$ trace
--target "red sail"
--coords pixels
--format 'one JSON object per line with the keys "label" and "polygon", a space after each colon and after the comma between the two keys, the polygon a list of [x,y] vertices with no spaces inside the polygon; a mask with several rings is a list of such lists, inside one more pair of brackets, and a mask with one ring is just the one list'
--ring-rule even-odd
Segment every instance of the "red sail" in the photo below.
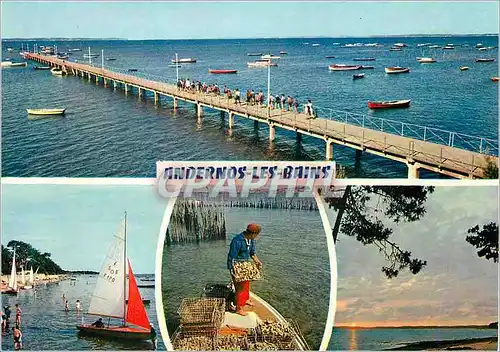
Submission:
{"label": "red sail", "polygon": [[126,318],[126,322],[138,326],[143,327],[150,330],[150,323],[144,306],[142,300],[135,278],[133,274],[131,266],[128,260],[129,281],[128,300],[128,304]]}

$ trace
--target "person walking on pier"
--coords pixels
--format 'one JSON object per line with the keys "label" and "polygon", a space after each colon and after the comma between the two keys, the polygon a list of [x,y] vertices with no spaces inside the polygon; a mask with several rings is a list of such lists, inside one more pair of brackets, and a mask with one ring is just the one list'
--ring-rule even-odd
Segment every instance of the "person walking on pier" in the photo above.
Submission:
{"label": "person walking on pier", "polygon": [[241,104],[240,97],[240,92],[238,88],[237,88],[234,93],[234,103],[237,104]]}
{"label": "person walking on pier", "polygon": [[287,99],[287,103],[288,107],[287,111],[291,111],[292,109],[293,100],[291,96],[288,95]]}
{"label": "person walking on pier", "polygon": [[298,113],[299,102],[298,102],[297,98],[293,98],[293,111],[296,113]]}
{"label": "person walking on pier", "polygon": [[231,276],[235,287],[236,313],[243,316],[249,314],[242,309],[247,305],[252,306],[253,304],[250,300],[250,281],[236,282],[232,275],[232,271],[234,260],[253,260],[259,268],[262,268],[262,263],[256,255],[255,240],[260,235],[261,229],[260,225],[252,223],[247,226],[246,230],[233,238],[231,242],[227,258],[227,266],[231,273]]}
{"label": "person walking on pier", "polygon": [[284,95],[285,94],[282,94],[280,100],[280,107],[283,112],[285,109],[285,99],[286,99]]}
{"label": "person walking on pier", "polygon": [[268,106],[270,109],[274,109],[274,105],[275,99],[273,95],[271,94],[270,93],[269,99]]}

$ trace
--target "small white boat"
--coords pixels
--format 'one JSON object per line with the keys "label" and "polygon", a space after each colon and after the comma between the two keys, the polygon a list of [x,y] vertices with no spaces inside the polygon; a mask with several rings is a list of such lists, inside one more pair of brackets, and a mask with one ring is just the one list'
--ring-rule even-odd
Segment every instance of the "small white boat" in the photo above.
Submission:
{"label": "small white boat", "polygon": [[443,49],[444,50],[454,50],[455,48],[454,46],[446,45],[448,46],[444,46]]}
{"label": "small white boat", "polygon": [[480,51],[486,51],[489,49],[486,47],[481,47],[477,49]]}
{"label": "small white boat", "polygon": [[27,63],[25,62],[20,63],[16,63],[9,61],[2,61],[1,63],[1,67],[27,67]]}
{"label": "small white boat", "polygon": [[80,48],[72,48],[74,49],[69,49],[70,52],[82,51],[81,50]]}
{"label": "small white boat", "polygon": [[431,45],[427,48],[435,49],[433,48],[441,48],[441,46],[437,45]]}
{"label": "small white boat", "polygon": [[248,67],[255,67],[259,68],[262,67],[266,67],[270,66],[272,67],[276,67],[279,65],[276,63],[274,63],[270,60],[259,60],[261,61],[249,62],[247,63]]}
{"label": "small white boat", "polygon": [[86,58],[96,58],[100,56],[99,54],[84,54],[83,57]]}
{"label": "small white boat", "polygon": [[315,47],[320,46],[320,44],[316,43],[314,43],[311,45]]}
{"label": "small white boat", "polygon": [[435,59],[428,57],[419,57],[421,58],[417,58],[417,61],[421,63],[435,63],[436,61]]}
{"label": "small white boat", "polygon": [[27,113],[31,115],[60,115],[64,114],[66,109],[27,109]]}
{"label": "small white boat", "polygon": [[384,69],[387,74],[394,74],[405,73],[409,73],[411,69],[402,67],[396,66],[393,67],[387,67]]}
{"label": "small white boat", "polygon": [[469,70],[469,67],[467,66],[461,66],[459,67],[460,71],[464,71]]}
{"label": "small white boat", "polygon": [[403,47],[407,47],[408,45],[404,43],[396,43],[395,42],[394,47],[398,47],[402,48]]}
{"label": "small white boat", "polygon": [[51,69],[51,72],[53,75],[60,76],[64,75],[65,73],[59,68],[54,67],[54,68]]}
{"label": "small white boat", "polygon": [[177,60],[173,59],[171,61],[173,64],[178,63],[178,64],[181,63],[196,63],[196,59],[192,58],[180,58],[176,61]]}

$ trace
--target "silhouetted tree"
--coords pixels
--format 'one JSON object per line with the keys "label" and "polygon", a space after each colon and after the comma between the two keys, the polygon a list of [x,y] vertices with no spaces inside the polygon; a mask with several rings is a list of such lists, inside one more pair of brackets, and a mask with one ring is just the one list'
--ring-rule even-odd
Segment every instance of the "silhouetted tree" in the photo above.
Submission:
{"label": "silhouetted tree", "polygon": [[425,213],[425,203],[429,194],[433,193],[435,187],[409,186],[347,186],[342,198],[325,198],[326,202],[337,211],[337,218],[332,233],[335,243],[340,232],[353,237],[364,245],[374,245],[384,256],[389,265],[382,266],[382,272],[389,278],[396,277],[402,269],[408,269],[411,273],[417,274],[428,262],[412,257],[410,251],[402,250],[400,246],[390,239],[394,230],[386,224],[390,221],[396,225],[402,222],[413,222],[421,219]]}
{"label": "silhouetted tree", "polygon": [[51,254],[46,252],[42,254],[36,249],[29,244],[21,241],[12,240],[7,245],[7,247],[2,246],[2,273],[6,274],[10,273],[13,253],[15,248],[16,254],[16,266],[23,267],[29,270],[28,266],[33,266],[33,268],[39,268],[39,272],[50,274],[61,274],[66,272],[50,258]]}
{"label": "silhouetted tree", "polygon": [[471,235],[466,236],[466,241],[480,250],[476,253],[480,257],[484,257],[488,260],[492,258],[495,263],[498,262],[499,235],[498,225],[494,222],[490,222],[481,228],[477,225],[466,232]]}

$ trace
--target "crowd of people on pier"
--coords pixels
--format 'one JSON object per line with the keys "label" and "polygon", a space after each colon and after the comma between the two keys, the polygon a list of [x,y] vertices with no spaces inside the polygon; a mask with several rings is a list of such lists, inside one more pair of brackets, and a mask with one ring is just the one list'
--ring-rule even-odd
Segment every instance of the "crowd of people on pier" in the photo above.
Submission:
{"label": "crowd of people on pier", "polygon": [[[248,105],[263,107],[267,107],[272,110],[290,111],[292,112],[299,113],[299,107],[300,105],[298,99],[289,95],[279,94],[275,95],[271,94],[269,96],[269,100],[266,105],[264,94],[261,89],[257,92],[252,89],[246,91],[246,99],[244,103]],[[236,104],[242,104],[241,99],[241,91],[237,88],[233,90],[225,86],[221,89],[217,84],[209,84],[202,82],[183,78],[178,80],[177,87],[180,90],[190,92],[195,92],[207,94],[212,94],[225,97]],[[311,118],[315,118],[317,117],[313,110],[313,106],[310,98],[304,105],[303,113],[307,114]]]}

